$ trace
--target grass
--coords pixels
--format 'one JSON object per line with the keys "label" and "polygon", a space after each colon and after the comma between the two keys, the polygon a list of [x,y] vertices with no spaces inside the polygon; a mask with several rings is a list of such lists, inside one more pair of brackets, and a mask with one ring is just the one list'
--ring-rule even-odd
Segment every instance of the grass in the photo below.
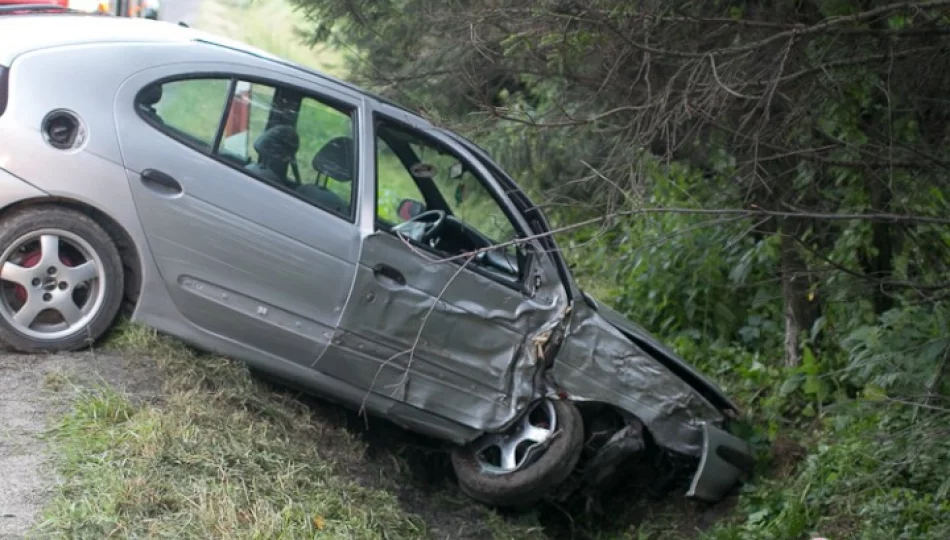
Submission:
{"label": "grass", "polygon": [[112,347],[153,355],[169,375],[167,400],[160,407],[149,404],[135,405],[126,397],[107,387],[88,391],[52,432],[52,441],[57,448],[59,472],[67,478],[46,514],[40,532],[54,537],[73,538],[136,537],[215,538],[310,538],[321,535],[331,538],[416,538],[426,529],[419,519],[403,512],[391,493],[359,486],[335,471],[363,454],[361,444],[342,430],[315,423],[300,404],[267,395],[240,367],[224,359],[196,355],[180,345],[137,328],[120,333]]}
{"label": "grass", "polygon": [[[315,538],[380,539],[490,538],[532,540],[549,538],[612,539],[694,538],[694,505],[676,497],[648,503],[635,482],[607,502],[606,514],[594,515],[578,508],[584,501],[573,501],[569,507],[542,505],[521,514],[496,512],[467,498],[457,488],[443,452],[429,442],[378,419],[370,419],[368,431],[362,419],[335,406],[304,398],[255,378],[240,362],[192,350],[179,342],[142,327],[128,325],[116,331],[100,352],[158,364],[164,383],[162,394],[151,400],[133,399],[105,384],[68,393],[77,399],[71,410],[51,427],[46,437],[59,481],[35,528],[36,537],[60,539],[147,538],[311,539]],[[49,382],[53,387],[65,383],[55,376]]]}
{"label": "grass", "polygon": [[345,66],[348,56],[346,52],[324,46],[311,47],[297,33],[302,27],[302,18],[286,0],[206,0],[202,5],[195,28],[247,43],[255,47],[305,66],[342,78],[347,74]]}
{"label": "grass", "polygon": [[59,392],[65,389],[71,382],[67,374],[60,370],[55,370],[48,373],[44,376],[44,387],[53,392]]}
{"label": "grass", "polygon": [[[244,366],[228,359],[196,353],[180,343],[135,325],[118,330],[104,348],[112,352],[134,355],[144,362],[157,362],[166,379],[161,401],[135,403],[109,386],[83,390],[73,409],[48,432],[57,472],[62,479],[35,532],[43,538],[199,538],[286,539],[305,538],[402,539],[435,537],[427,521],[439,521],[455,511],[460,522],[470,522],[474,537],[540,538],[536,522],[509,521],[463,498],[445,485],[417,507],[425,517],[406,507],[406,486],[413,485],[412,472],[393,452],[371,460],[366,443],[340,424],[318,414],[310,407],[252,377]],[[390,439],[395,453],[400,441]]]}

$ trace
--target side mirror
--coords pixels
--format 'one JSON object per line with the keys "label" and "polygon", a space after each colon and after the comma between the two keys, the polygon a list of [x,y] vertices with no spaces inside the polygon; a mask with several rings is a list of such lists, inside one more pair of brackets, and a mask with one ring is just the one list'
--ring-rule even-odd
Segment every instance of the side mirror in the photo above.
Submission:
{"label": "side mirror", "polygon": [[424,203],[410,199],[402,199],[397,206],[397,213],[403,221],[409,221],[426,210],[426,207]]}

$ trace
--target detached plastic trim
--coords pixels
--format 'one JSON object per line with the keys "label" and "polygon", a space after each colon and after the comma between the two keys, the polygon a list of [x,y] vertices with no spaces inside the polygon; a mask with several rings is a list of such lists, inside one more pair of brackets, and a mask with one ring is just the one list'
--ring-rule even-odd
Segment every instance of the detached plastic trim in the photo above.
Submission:
{"label": "detached plastic trim", "polygon": [[754,464],[754,459],[747,443],[723,430],[704,422],[703,427],[703,453],[698,467],[686,496],[712,502],[720,501],[744,475],[750,474]]}

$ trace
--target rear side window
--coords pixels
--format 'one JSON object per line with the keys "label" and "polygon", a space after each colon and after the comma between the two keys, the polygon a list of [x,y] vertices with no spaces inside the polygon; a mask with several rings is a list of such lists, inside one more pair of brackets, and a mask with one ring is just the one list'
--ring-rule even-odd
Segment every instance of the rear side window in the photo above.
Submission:
{"label": "rear side window", "polygon": [[352,114],[294,89],[237,80],[219,146],[214,153],[219,157],[240,165],[246,173],[292,192],[311,203],[341,216],[350,218],[354,196],[355,158],[354,120]]}
{"label": "rear side window", "polygon": [[205,150],[210,150],[213,146],[220,122],[228,100],[230,88],[230,79],[194,79],[177,81],[153,85],[140,94],[137,105],[144,115],[167,131]]}
{"label": "rear side window", "polygon": [[6,108],[8,99],[8,70],[5,66],[0,66],[0,115],[3,114]]}
{"label": "rear side window", "polygon": [[140,114],[156,128],[214,159],[283,191],[288,192],[315,206],[351,221],[355,219],[353,210],[356,191],[357,151],[355,136],[355,108],[295,87],[262,83],[228,77],[212,76],[155,83],[139,92],[135,102]]}

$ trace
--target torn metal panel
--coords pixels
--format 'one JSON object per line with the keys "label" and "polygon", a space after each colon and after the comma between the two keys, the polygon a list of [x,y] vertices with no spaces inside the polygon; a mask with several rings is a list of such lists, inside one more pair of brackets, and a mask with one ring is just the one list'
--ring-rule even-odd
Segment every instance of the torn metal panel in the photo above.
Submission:
{"label": "torn metal panel", "polygon": [[[555,291],[559,281],[542,279],[541,289],[533,298],[475,271],[473,261],[460,271],[461,261],[437,263],[388,232],[378,232],[365,238],[352,297],[329,349],[315,364],[314,368],[376,393],[452,420],[473,429],[495,430],[512,421],[521,407],[535,396],[535,376],[539,368],[533,339],[538,333],[549,332],[564,305]],[[379,272],[382,266],[395,270],[402,279],[394,279]]]}
{"label": "torn metal panel", "polygon": [[724,416],[695,389],[635,344],[626,336],[585,303],[574,304],[574,312],[565,341],[550,373],[559,387],[569,393],[571,399],[603,402],[617,407],[632,414],[642,421],[659,445],[673,451],[696,457],[701,456],[703,439],[702,422],[721,423]]}
{"label": "torn metal panel", "polygon": [[688,383],[719,409],[733,416],[738,416],[739,408],[719,387],[697,370],[691,366],[642,327],[622,315],[608,306],[585,294],[585,299],[592,308],[608,322],[620,330],[658,361],[664,365]]}

